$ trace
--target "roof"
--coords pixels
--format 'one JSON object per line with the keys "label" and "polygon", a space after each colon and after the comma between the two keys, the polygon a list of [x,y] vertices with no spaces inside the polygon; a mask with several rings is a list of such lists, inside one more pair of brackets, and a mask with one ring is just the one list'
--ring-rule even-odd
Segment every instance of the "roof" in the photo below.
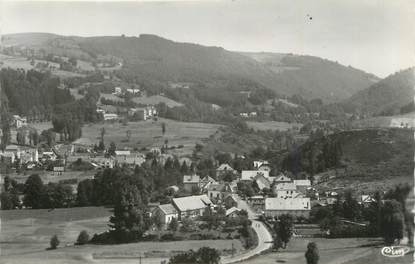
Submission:
{"label": "roof", "polygon": [[176,214],[178,213],[175,207],[171,204],[162,204],[164,205],[159,205],[158,208],[160,208],[161,211],[167,215],[170,214]]}
{"label": "roof", "polygon": [[210,191],[225,191],[225,184],[219,183],[212,183],[214,184],[210,184],[207,189]]}
{"label": "roof", "polygon": [[298,186],[311,186],[311,184],[310,180],[304,179],[300,180],[294,180],[294,184]]}
{"label": "roof", "polygon": [[213,203],[209,199],[206,195],[199,195],[197,196],[190,196],[178,198],[173,198],[173,202],[179,210],[180,211],[188,211],[206,208],[208,204],[209,205]]}
{"label": "roof", "polygon": [[269,188],[271,187],[271,183],[269,181],[265,176],[261,175],[256,175],[254,179],[260,190],[263,190],[265,188]]}
{"label": "roof", "polygon": [[297,189],[296,185],[292,182],[279,182],[274,185],[274,190],[295,190]]}
{"label": "roof", "polygon": [[250,170],[243,170],[241,176],[241,180],[251,180],[258,174],[263,174],[265,178],[266,177],[269,177],[269,173],[268,171]]}
{"label": "roof", "polygon": [[19,146],[15,145],[7,145],[5,149],[6,150],[18,150],[21,148]]}
{"label": "roof", "polygon": [[131,155],[131,152],[128,150],[116,150],[115,153],[117,156],[120,155]]}
{"label": "roof", "polygon": [[213,183],[217,183],[217,181],[211,177],[210,176],[206,176],[199,181],[202,183],[210,183],[208,182]]}
{"label": "roof", "polygon": [[265,210],[310,210],[310,198],[266,198],[265,201]]}
{"label": "roof", "polygon": [[200,181],[200,176],[198,175],[184,175],[183,178],[183,183],[199,183]]}
{"label": "roof", "polygon": [[241,209],[234,207],[231,208],[227,210],[226,211],[226,216],[228,216],[233,213],[236,212],[242,211],[241,210]]}
{"label": "roof", "polygon": [[84,138],[80,138],[74,141],[72,144],[77,145],[87,146],[91,146],[95,144],[88,138],[82,137]]}
{"label": "roof", "polygon": [[220,166],[216,169],[220,171],[224,170],[229,171],[227,170],[232,171],[235,170],[228,164],[226,163],[224,163],[220,165]]}
{"label": "roof", "polygon": [[275,181],[280,182],[291,182],[292,180],[288,177],[284,175],[282,175],[278,176],[275,180]]}

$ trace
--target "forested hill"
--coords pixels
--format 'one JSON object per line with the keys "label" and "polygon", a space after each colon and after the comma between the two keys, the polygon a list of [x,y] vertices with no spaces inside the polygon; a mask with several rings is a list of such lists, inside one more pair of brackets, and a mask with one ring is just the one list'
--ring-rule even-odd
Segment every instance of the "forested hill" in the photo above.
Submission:
{"label": "forested hill", "polygon": [[[357,109],[363,112],[376,115],[393,115],[401,113],[410,112],[411,104],[413,104],[415,81],[415,68],[410,68],[391,75],[367,88],[357,93],[343,103],[350,109]],[[405,111],[405,107],[409,109]],[[400,110],[404,107],[403,111]]]}
{"label": "forested hill", "polygon": [[276,90],[280,90],[293,93],[299,94],[306,98],[320,98],[331,103],[351,96],[355,93],[371,85],[380,79],[376,76],[351,67],[347,67],[335,62],[317,57],[290,54],[268,53],[241,53],[254,59],[275,73],[276,81],[274,85]]}
{"label": "forested hill", "polygon": [[353,177],[365,182],[397,177],[413,177],[414,164],[413,163],[413,152],[414,146],[413,135],[413,131],[406,129],[364,129],[358,130],[344,131],[326,136],[316,137],[311,139],[289,154],[282,164],[284,168],[295,173],[306,172],[312,175],[334,169],[338,169],[343,170],[343,177]]}
{"label": "forested hill", "polygon": [[174,42],[154,35],[142,35],[135,37],[114,36],[110,37],[69,37],[39,33],[23,33],[3,36],[3,45],[20,45],[32,47],[36,49],[42,48],[47,52],[70,55],[87,60],[93,60],[102,55],[114,56],[123,60],[123,73],[135,79],[147,79],[168,82],[190,82],[203,83],[207,89],[220,86],[225,90],[234,85],[221,85],[221,83],[239,83],[242,90],[248,90],[251,85],[257,87],[264,86],[280,94],[289,95],[299,94],[308,98],[320,98],[331,102],[345,99],[355,92],[369,87],[377,78],[370,74],[326,60],[307,56],[273,54],[269,55],[233,52],[219,47],[209,47],[195,44]]}

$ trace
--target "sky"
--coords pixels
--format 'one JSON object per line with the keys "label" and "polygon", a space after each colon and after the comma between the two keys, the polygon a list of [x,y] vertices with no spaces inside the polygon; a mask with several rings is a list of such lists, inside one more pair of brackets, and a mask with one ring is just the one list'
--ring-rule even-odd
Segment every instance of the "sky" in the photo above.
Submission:
{"label": "sky", "polygon": [[2,34],[26,32],[46,32],[67,35],[87,36],[116,35],[137,36],[143,33],[155,34],[175,41],[196,43],[209,46],[220,46],[232,51],[262,51],[313,55],[328,59],[373,73],[380,77],[384,77],[395,72],[415,65],[415,0],[288,0],[240,0],[166,1],[158,2],[149,0],[120,2],[98,1],[87,2],[79,0],[70,2],[55,1],[43,2],[33,1],[3,1],[0,6],[1,30]]}

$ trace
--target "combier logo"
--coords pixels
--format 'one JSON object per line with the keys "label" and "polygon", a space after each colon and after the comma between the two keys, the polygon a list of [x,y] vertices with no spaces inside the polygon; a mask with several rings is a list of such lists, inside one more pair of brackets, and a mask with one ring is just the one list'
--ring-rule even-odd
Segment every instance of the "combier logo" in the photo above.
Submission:
{"label": "combier logo", "polygon": [[383,256],[392,257],[401,257],[405,255],[405,254],[409,252],[409,247],[401,246],[393,246],[389,247],[383,247],[381,251],[381,253]]}

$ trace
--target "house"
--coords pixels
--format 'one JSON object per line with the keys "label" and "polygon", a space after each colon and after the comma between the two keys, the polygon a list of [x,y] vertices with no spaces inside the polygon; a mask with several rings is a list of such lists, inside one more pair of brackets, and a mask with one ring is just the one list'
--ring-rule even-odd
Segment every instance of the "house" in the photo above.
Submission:
{"label": "house", "polygon": [[48,160],[55,161],[57,158],[57,156],[54,151],[43,151],[42,154],[42,158],[40,158],[44,161]]}
{"label": "house", "polygon": [[253,180],[257,185],[260,191],[264,190],[265,188],[270,189],[271,189],[271,182],[262,174],[257,174],[254,178]]}
{"label": "house", "polygon": [[152,212],[152,215],[158,217],[160,222],[164,225],[168,225],[172,220],[173,218],[177,219],[179,218],[179,214],[176,208],[171,204],[165,204],[157,206]]}
{"label": "house", "polygon": [[111,157],[107,158],[103,156],[99,156],[91,158],[91,161],[92,163],[97,165],[97,167],[104,168],[113,168],[115,165],[115,159]]}
{"label": "house", "polygon": [[221,177],[221,176],[225,175],[227,173],[231,173],[235,174],[236,173],[236,169],[235,171],[229,164],[223,163],[225,164],[221,164],[216,170],[216,176],[219,180]]}
{"label": "house", "polygon": [[115,150],[115,155],[118,156],[127,156],[131,155],[131,151],[127,150]]}
{"label": "house", "polygon": [[223,201],[226,208],[236,207],[238,206],[238,202],[237,198],[235,194],[228,194],[224,199],[224,201]]}
{"label": "house", "polygon": [[113,94],[116,95],[121,95],[122,93],[122,88],[120,87],[114,87],[114,91]]}
{"label": "house", "polygon": [[136,88],[127,88],[126,90],[127,92],[132,94],[135,95],[140,93],[140,89]]}
{"label": "house", "polygon": [[377,201],[370,195],[361,195],[360,198],[359,204],[363,205],[365,207],[369,206],[371,203],[375,203]]}
{"label": "house", "polygon": [[214,184],[210,184],[207,189],[209,199],[212,201],[218,202],[223,200],[226,196],[232,193],[232,190],[228,183],[215,183]]}
{"label": "house", "polygon": [[218,182],[216,180],[209,176],[206,176],[200,180],[200,185],[199,185],[201,190],[203,191],[207,191],[209,186],[213,184],[218,184]]}
{"label": "house", "polygon": [[225,213],[226,217],[230,217],[231,218],[238,217],[239,215],[239,211],[240,213],[241,209],[234,207],[231,208],[225,211],[227,212]]}
{"label": "house", "polygon": [[272,190],[275,196],[281,198],[292,198],[298,196],[297,188],[295,184],[292,182],[278,182],[274,184]]}
{"label": "house", "polygon": [[115,120],[119,119],[119,118],[118,114],[110,113],[107,113],[103,114],[103,116],[105,121]]}
{"label": "house", "polygon": [[72,147],[71,152],[74,153],[87,153],[91,152],[94,146],[94,143],[88,138],[82,137],[72,142]]}
{"label": "house", "polygon": [[276,183],[292,182],[291,178],[288,177],[282,174],[277,177],[276,178],[274,181]]}
{"label": "house", "polygon": [[250,170],[243,170],[241,174],[241,180],[244,181],[253,181],[255,177],[259,174],[262,174],[264,177],[269,178],[269,173],[268,171]]}
{"label": "house", "polygon": [[188,192],[192,192],[200,187],[200,176],[199,176],[195,174],[191,175],[184,175],[183,178],[183,188]]}
{"label": "house", "polygon": [[65,170],[64,166],[54,166],[53,169],[53,175],[56,176],[62,176]]}
{"label": "house", "polygon": [[298,191],[304,194],[308,191],[306,190],[311,187],[311,183],[310,180],[306,179],[302,179],[298,180],[295,180],[293,181],[296,186]]}
{"label": "house", "polygon": [[18,115],[13,115],[12,121],[12,125],[16,128],[21,128],[19,127],[26,126],[27,124],[27,118],[25,117],[21,117]]}
{"label": "house", "polygon": [[256,170],[265,171],[270,171],[271,169],[270,165],[268,161],[260,160],[255,160],[257,161],[253,161],[253,165]]}
{"label": "house", "polygon": [[118,156],[116,157],[117,161],[117,163],[130,165],[132,166],[139,165],[139,166],[143,164],[146,160],[144,156],[137,154],[133,154],[129,155],[123,156]]}
{"label": "house", "polygon": [[178,219],[180,220],[186,217],[195,218],[193,217],[201,216],[203,215],[207,208],[212,206],[212,202],[211,201],[208,197],[207,195],[198,195],[196,196],[190,196],[178,198],[174,198],[173,200],[173,204],[177,210],[178,212]]}
{"label": "house", "polygon": [[282,198],[265,198],[265,207],[264,212],[266,217],[272,217],[272,218],[281,216],[283,214],[288,214],[292,215],[296,217],[302,216],[308,219],[311,208],[310,198],[294,198],[290,199]]}

